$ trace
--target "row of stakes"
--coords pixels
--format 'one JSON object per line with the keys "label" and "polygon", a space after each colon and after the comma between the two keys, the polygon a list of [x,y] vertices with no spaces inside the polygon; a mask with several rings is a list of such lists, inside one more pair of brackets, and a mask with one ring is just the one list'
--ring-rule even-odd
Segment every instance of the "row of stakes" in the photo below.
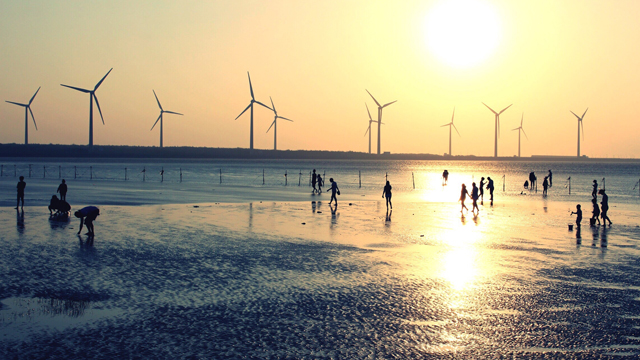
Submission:
{"label": "row of stakes", "polygon": [[[565,186],[568,190],[569,194],[571,194],[571,177],[569,177]],[[5,169],[4,165],[0,165],[0,177],[4,177]],[[164,182],[164,167],[161,168],[160,175],[160,182]],[[93,167],[89,165],[89,176],[92,181],[93,179]],[[142,181],[146,182],[146,167],[143,167],[142,173],[143,177]],[[58,178],[62,179],[62,167],[58,165]],[[128,182],[128,168],[124,167],[124,171],[125,173],[124,180]],[[32,164],[29,164],[28,178],[32,178]],[[359,189],[362,185],[361,178],[361,170],[358,173],[358,179]],[[505,190],[506,174],[502,177],[503,193]],[[179,167],[179,175],[180,179],[179,182],[182,183],[183,177],[182,169]],[[640,196],[640,179],[634,186],[633,190],[638,188]],[[74,166],[74,179],[77,179],[78,175],[77,166]],[[285,186],[288,186],[288,171],[285,171]],[[222,184],[222,169],[219,169],[219,183]],[[299,176],[298,186],[301,186],[302,171],[300,169]],[[43,178],[46,178],[47,171],[46,166],[43,166]],[[17,166],[13,164],[14,177],[17,177]],[[263,168],[262,179],[262,184],[265,185],[265,171]],[[412,181],[413,189],[415,189],[415,179],[413,171],[412,173]],[[312,173],[309,172],[309,187],[311,184]],[[602,180],[603,189],[605,188],[606,180],[604,177]],[[388,181],[388,173],[385,173],[385,181]],[[327,172],[323,172],[323,180],[325,177]],[[86,171],[79,175],[82,176],[87,172]]]}

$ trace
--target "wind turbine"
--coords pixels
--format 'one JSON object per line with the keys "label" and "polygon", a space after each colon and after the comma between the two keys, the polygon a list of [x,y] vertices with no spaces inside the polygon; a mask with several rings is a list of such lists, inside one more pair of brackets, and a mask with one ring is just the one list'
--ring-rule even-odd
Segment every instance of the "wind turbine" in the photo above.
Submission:
{"label": "wind turbine", "polygon": [[268,109],[273,111],[273,109],[272,109],[260,102],[256,100],[255,99],[254,95],[250,78],[249,71],[248,74],[250,89],[251,96],[252,98],[250,104],[233,120],[237,120],[241,115],[243,115],[250,107],[251,109],[250,115],[251,113],[250,122],[250,150],[253,150],[253,115],[254,111],[253,107],[254,103],[256,103]]}
{"label": "wind turbine", "polygon": [[584,135],[583,120],[584,116],[585,116],[588,109],[589,108],[587,108],[581,117],[570,111],[578,120],[578,127],[577,146],[577,156],[580,157],[580,129],[582,126],[582,131],[583,137],[584,139]]}
{"label": "wind turbine", "polygon": [[292,122],[294,121],[281,116],[278,116],[276,109],[272,100],[270,96],[271,104],[272,102],[273,111],[275,116],[274,119],[267,132],[268,133],[272,126],[273,128],[274,126],[274,150],[277,150],[277,120],[278,118]]}
{"label": "wind turbine", "polygon": [[394,101],[381,106],[369,91],[365,89],[367,91],[374,101],[378,106],[378,134],[377,153],[379,156],[381,149],[381,132],[380,134],[381,129],[382,109],[386,107],[398,101],[396,100]]}
{"label": "wind turbine", "polygon": [[494,153],[494,157],[498,157],[498,146],[499,126],[499,115],[501,114],[512,105],[512,104],[508,106],[499,112],[496,112],[487,105],[483,103],[487,108],[495,114],[495,142]]}
{"label": "wind turbine", "polygon": [[450,123],[440,126],[442,127],[449,126],[449,156],[451,156],[452,152],[452,133],[451,129],[452,127],[455,129],[459,136],[461,136],[460,135],[457,129],[454,124],[455,106],[453,111],[452,118],[452,119]]}
{"label": "wind turbine", "polygon": [[513,131],[517,130],[519,131],[518,134],[519,134],[518,139],[518,157],[521,157],[520,147],[521,143],[521,132],[524,133],[525,136],[528,140],[528,137],[525,132],[523,126],[523,115],[522,113],[521,123],[520,127],[511,130]]}
{"label": "wind turbine", "polygon": [[372,118],[367,104],[365,103],[369,117],[370,118],[368,127],[364,135],[366,136],[368,131],[369,135],[369,144],[368,151],[369,149],[369,154],[371,154],[371,124],[375,122]]}
{"label": "wind turbine", "polygon": [[21,106],[25,108],[25,145],[28,145],[28,116],[30,112],[33,120],[35,128],[37,131],[37,127],[33,113],[30,107],[30,106],[41,87],[39,87],[30,100],[27,104],[18,103],[10,101],[6,101],[6,102],[20,106]]}
{"label": "wind turbine", "polygon": [[154,124],[151,129],[152,130],[158,122],[159,120],[160,124],[160,148],[164,147],[163,146],[163,114],[166,113],[170,114],[183,115],[183,114],[175,112],[169,111],[164,111],[162,107],[154,90],[152,90],[157,101],[158,105],[160,109],[160,114],[158,118]]}
{"label": "wind turbine", "polygon": [[95,99],[96,104],[100,114],[104,126],[104,121],[99,104],[98,100],[95,94],[95,92],[108,75],[112,70],[112,67],[107,73],[95,86],[93,90],[89,90],[71,86],[61,84],[61,86],[67,87],[78,91],[90,94],[90,105],[89,128],[89,146],[92,147],[93,145],[93,100]]}

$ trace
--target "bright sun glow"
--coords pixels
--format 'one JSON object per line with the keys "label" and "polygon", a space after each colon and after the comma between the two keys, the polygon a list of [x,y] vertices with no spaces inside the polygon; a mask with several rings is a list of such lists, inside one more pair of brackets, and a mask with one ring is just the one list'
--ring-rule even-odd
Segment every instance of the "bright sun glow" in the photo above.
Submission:
{"label": "bright sun glow", "polygon": [[459,68],[467,68],[478,64],[485,60],[492,55],[500,42],[501,34],[501,29],[498,17],[492,6],[481,0],[443,0],[435,5],[431,10],[426,20],[425,29],[426,41],[431,52],[443,62],[451,66]]}

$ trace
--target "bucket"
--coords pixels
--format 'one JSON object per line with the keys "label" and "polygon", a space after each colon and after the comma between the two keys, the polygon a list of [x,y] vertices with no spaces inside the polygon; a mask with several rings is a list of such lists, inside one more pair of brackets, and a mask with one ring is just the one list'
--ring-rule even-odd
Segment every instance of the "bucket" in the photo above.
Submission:
{"label": "bucket", "polygon": [[568,224],[568,229],[569,231],[573,231],[573,226],[575,225],[571,224]]}
{"label": "bucket", "polygon": [[596,222],[596,220],[597,219],[593,218],[588,219],[590,220],[590,225],[591,227],[595,226]]}

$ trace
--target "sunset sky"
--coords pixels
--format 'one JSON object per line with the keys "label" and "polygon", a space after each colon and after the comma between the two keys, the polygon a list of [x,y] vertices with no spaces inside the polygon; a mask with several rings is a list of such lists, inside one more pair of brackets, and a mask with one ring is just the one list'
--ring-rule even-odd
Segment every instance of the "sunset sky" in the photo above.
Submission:
{"label": "sunset sky", "polygon": [[[295,122],[278,121],[278,149],[368,151],[366,102],[375,118],[377,109],[366,88],[382,103],[398,100],[383,111],[382,152],[443,154],[448,151],[448,124],[455,106],[455,122],[461,136],[453,135],[453,154],[494,155],[494,116],[481,102],[499,110],[514,103],[501,117],[500,157],[517,155],[518,131],[522,114],[527,138],[522,138],[522,155],[576,155],[577,120],[569,111],[582,115],[587,107],[581,153],[591,157],[637,157],[640,152],[640,4],[637,0],[599,1],[570,0],[556,1],[459,0],[413,1],[241,1],[62,1],[0,0],[0,143],[24,143],[24,109],[3,101],[27,103],[38,87],[42,86],[32,105],[39,131],[30,122],[29,143],[88,144],[89,95],[65,88],[61,84],[92,89],[110,68],[114,68],[97,92],[106,126],[94,109],[94,144],[159,146],[159,129],[149,130],[160,113],[151,90],[155,90],[164,108],[184,115],[164,115],[164,146],[249,147],[249,113],[233,121],[251,101],[246,71],[250,72],[256,99],[269,105],[271,95],[279,114]],[[274,113],[256,106],[254,144],[257,149],[273,149],[273,130],[266,134]],[[454,45],[454,52],[447,54],[436,43]],[[375,128],[372,149],[375,153]]]}

